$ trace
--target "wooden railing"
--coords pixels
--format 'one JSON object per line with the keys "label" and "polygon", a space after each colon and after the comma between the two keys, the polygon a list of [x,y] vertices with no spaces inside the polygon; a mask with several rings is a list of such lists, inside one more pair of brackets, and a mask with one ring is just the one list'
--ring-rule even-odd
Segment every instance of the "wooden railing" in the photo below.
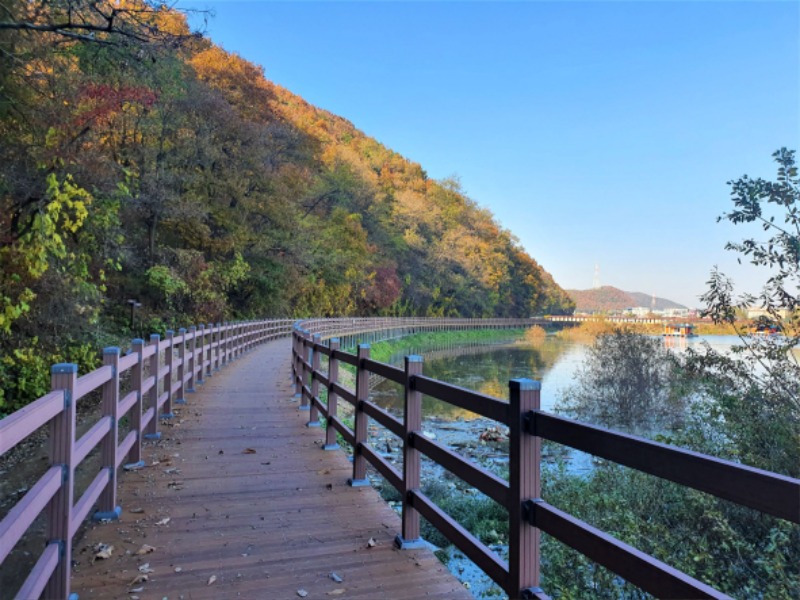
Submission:
{"label": "wooden railing", "polygon": [[[424,517],[513,598],[548,598],[540,586],[539,559],[540,532],[544,532],[658,598],[728,598],[724,594],[547,503],[541,496],[541,440],[547,439],[795,523],[800,523],[800,480],[554,416],[540,410],[540,383],[529,379],[510,380],[508,402],[427,378],[422,373],[422,358],[406,356],[404,370],[371,360],[369,344],[359,344],[355,354],[341,350],[333,322],[312,321],[297,323],[293,335],[293,365],[296,390],[302,397],[301,407],[310,409],[309,425],[319,425],[319,415],[326,417],[325,449],[338,449],[337,434],[353,448],[353,472],[350,485],[367,485],[367,464],[371,465],[402,495],[402,529],[396,540],[400,549],[420,545],[420,516]],[[510,434],[509,481],[505,481],[422,434],[421,399],[424,394],[508,426]],[[509,517],[509,559],[504,561],[421,492],[420,455],[427,457],[507,509]],[[405,387],[404,419],[398,419],[369,400],[369,374],[376,374]],[[402,472],[390,464],[370,445],[368,422],[370,418],[404,441]],[[341,362],[355,368],[355,389],[344,387],[338,376]],[[339,399],[351,404],[354,410],[354,428],[348,427],[338,415]],[[323,370],[321,358],[327,356],[327,368]],[[327,391],[324,402],[320,390]]]}
{"label": "wooden railing", "polygon": [[[122,355],[119,348],[106,348],[103,353],[103,366],[79,378],[76,364],[59,364],[52,367],[51,392],[0,421],[0,456],[11,450],[42,426],[49,425],[50,467],[0,522],[0,566],[40,513],[46,513],[46,547],[15,597],[21,600],[29,600],[41,597],[60,599],[70,597],[70,573],[73,536],[95,506],[95,520],[114,520],[120,516],[116,501],[118,470],[123,464],[130,469],[142,466],[142,439],[158,439],[160,419],[173,417],[172,406],[185,402],[185,394],[194,391],[195,385],[255,345],[271,339],[289,335],[293,320],[270,320],[194,327],[167,332],[165,340],[153,334],[148,343],[141,339],[133,340],[130,350]],[[76,434],[76,404],[96,390],[101,392],[102,402],[99,419],[80,438]],[[98,446],[101,467],[76,503],[75,470]]]}
{"label": "wooden railing", "polygon": [[301,321],[301,329],[310,335],[319,334],[323,340],[334,335],[339,339],[343,348],[351,346],[358,342],[367,343],[424,332],[487,329],[527,328],[536,325],[544,326],[550,322],[544,318],[491,318],[483,319],[461,318],[382,317],[378,318],[338,318],[310,319]]}

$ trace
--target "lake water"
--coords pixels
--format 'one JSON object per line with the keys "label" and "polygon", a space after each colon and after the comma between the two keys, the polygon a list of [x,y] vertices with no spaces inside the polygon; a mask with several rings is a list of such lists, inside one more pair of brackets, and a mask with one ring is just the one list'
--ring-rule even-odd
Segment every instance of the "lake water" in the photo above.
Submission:
{"label": "lake water", "polygon": [[[532,345],[513,340],[504,343],[463,348],[440,348],[410,347],[396,354],[389,362],[401,367],[405,355],[418,354],[424,357],[423,373],[427,376],[501,399],[508,398],[508,381],[517,378],[528,378],[541,381],[541,405],[543,410],[553,411],[563,391],[571,385],[587,354],[590,342],[570,340],[549,336]],[[424,433],[455,449],[461,456],[501,475],[507,460],[507,446],[481,443],[481,436],[493,423],[475,414],[423,396]],[[469,584],[476,598],[495,597],[496,588],[490,579],[460,552],[452,551],[446,567],[460,580]],[[664,338],[664,344],[679,353],[690,347],[699,348],[705,343],[722,353],[740,341],[734,336],[710,336],[690,338]],[[393,412],[403,414],[403,391],[399,385],[384,381],[373,390],[373,400]],[[565,456],[568,472],[578,475],[586,475],[594,469],[593,457],[580,452],[570,450]],[[400,447],[385,434],[377,447],[387,449],[385,456],[397,465],[401,464],[399,455]],[[423,457],[423,482],[441,478],[442,470]],[[494,550],[502,555],[506,547],[498,546]]]}
{"label": "lake water", "polygon": [[[551,412],[563,391],[573,383],[575,375],[585,358],[590,342],[563,339],[555,336],[549,336],[532,345],[510,340],[506,343],[458,349],[443,349],[409,348],[395,355],[390,362],[401,366],[403,356],[409,354],[421,354],[424,360],[423,372],[427,376],[501,399],[508,399],[508,381],[517,378],[527,378],[541,381],[541,408]],[[692,338],[664,338],[664,344],[678,353],[689,347],[699,348],[706,343],[716,350],[725,351],[740,340],[735,336],[701,336]],[[474,419],[477,415],[425,397],[423,408],[426,417],[445,420]],[[376,400],[386,408],[402,410],[402,396],[394,384],[383,384],[376,389]]]}

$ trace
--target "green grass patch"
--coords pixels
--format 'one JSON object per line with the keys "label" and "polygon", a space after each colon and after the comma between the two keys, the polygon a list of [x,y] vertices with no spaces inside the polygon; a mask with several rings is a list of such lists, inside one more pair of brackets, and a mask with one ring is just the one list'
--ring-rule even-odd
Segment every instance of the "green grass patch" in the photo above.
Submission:
{"label": "green grass patch", "polygon": [[512,342],[525,338],[527,328],[517,328],[513,329],[482,329],[430,332],[424,332],[389,340],[372,343],[370,356],[374,361],[387,362],[394,356],[410,348],[420,352],[426,349],[432,349],[448,345],[456,346],[464,345],[500,343],[505,341]]}

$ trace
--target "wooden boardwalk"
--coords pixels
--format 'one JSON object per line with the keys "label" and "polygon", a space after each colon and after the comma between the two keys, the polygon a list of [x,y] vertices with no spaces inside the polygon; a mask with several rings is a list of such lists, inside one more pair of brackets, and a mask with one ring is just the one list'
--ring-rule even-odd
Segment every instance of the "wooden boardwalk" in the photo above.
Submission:
{"label": "wooden boardwalk", "polygon": [[[164,599],[242,598],[247,599],[392,598],[472,598],[429,550],[396,550],[392,542],[400,527],[400,517],[383,502],[372,488],[350,488],[346,482],[353,468],[342,451],[322,452],[323,431],[305,426],[309,413],[298,410],[290,377],[290,342],[287,338],[260,346],[205,381],[183,406],[176,406],[176,418],[162,428],[163,439],[144,446],[145,468],[122,475],[119,499],[123,511],[119,522],[94,526],[75,540],[72,588],[82,600],[119,598]],[[109,559],[95,559],[97,544],[113,545]]]}

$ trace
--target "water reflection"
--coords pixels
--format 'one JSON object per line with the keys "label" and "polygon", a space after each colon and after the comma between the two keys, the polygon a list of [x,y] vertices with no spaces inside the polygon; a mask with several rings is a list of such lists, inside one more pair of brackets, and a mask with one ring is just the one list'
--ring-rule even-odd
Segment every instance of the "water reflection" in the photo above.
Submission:
{"label": "water reflection", "polygon": [[[586,347],[584,343],[550,336],[532,345],[513,341],[500,345],[428,351],[424,348],[413,348],[408,352],[422,355],[424,359],[424,375],[484,394],[503,399],[508,397],[508,381],[517,378],[528,378],[542,381],[542,408],[551,411],[561,389],[570,384],[575,371],[585,355]],[[475,414],[428,397],[423,397],[423,411],[425,416],[448,421],[459,419],[469,420],[477,418]],[[382,406],[393,411],[402,411],[403,405],[402,391],[394,384],[384,383],[375,388],[374,400]],[[392,357],[391,364],[402,365],[404,352]]]}
{"label": "water reflection", "polygon": [[[542,409],[552,411],[563,391],[572,384],[576,373],[583,362],[591,342],[549,336],[533,344],[512,340],[502,344],[484,345],[468,347],[435,348],[415,347],[400,352],[390,359],[391,364],[402,366],[404,355],[421,354],[424,359],[424,375],[500,399],[508,398],[508,380],[518,378],[531,378],[542,382],[541,401]],[[725,352],[740,341],[736,336],[702,336],[693,338],[664,337],[665,346],[680,353],[689,348],[700,349],[706,344],[718,351]],[[428,397],[423,397],[424,416],[449,421],[460,419],[469,420],[477,418],[475,414]],[[377,385],[373,399],[380,405],[393,411],[403,412],[403,392],[398,385],[387,382]]]}

